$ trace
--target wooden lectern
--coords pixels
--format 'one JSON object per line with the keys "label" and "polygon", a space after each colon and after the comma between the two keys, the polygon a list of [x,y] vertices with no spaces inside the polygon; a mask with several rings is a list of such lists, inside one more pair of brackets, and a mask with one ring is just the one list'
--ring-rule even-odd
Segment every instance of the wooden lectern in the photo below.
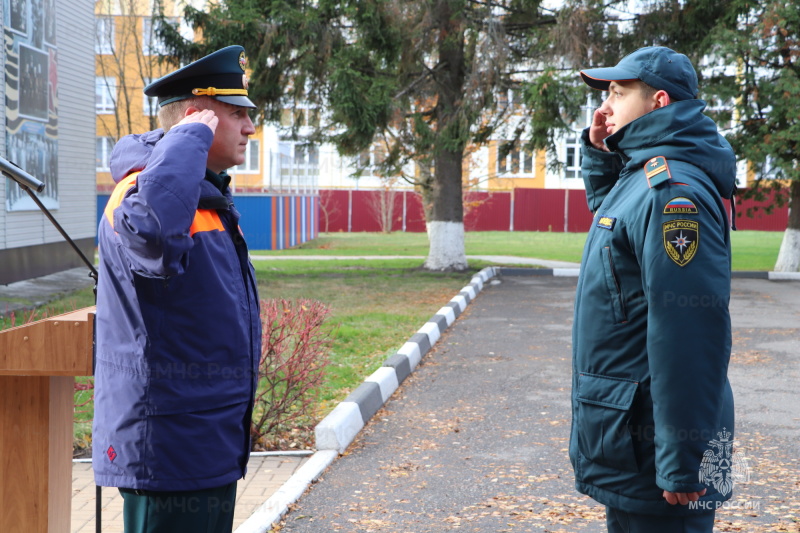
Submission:
{"label": "wooden lectern", "polygon": [[94,311],[92,307],[46,319],[0,332],[0,506],[0,533],[66,533],[70,532],[73,433],[74,377],[92,375],[92,355]]}

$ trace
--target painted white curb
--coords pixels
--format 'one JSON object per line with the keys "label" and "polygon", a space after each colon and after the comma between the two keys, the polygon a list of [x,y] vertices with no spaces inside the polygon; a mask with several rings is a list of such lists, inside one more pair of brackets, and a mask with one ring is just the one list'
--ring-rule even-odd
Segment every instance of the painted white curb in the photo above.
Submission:
{"label": "painted white curb", "polygon": [[466,293],[470,296],[470,300],[474,300],[477,294],[474,287],[470,285],[466,285],[468,286],[463,287],[461,291]]}
{"label": "painted white curb", "polygon": [[379,385],[383,402],[385,403],[399,386],[397,375],[393,367],[381,367],[364,381],[375,382]]}
{"label": "painted white curb", "polygon": [[438,324],[434,322],[427,322],[423,327],[418,330],[418,333],[422,333],[427,335],[429,339],[431,348],[433,347],[440,337],[440,332]]}
{"label": "painted white curb", "polygon": [[339,453],[343,453],[364,425],[358,404],[353,402],[342,402],[318,424],[315,429],[316,446],[318,450],[335,450]]}
{"label": "painted white curb", "polygon": [[460,309],[460,312],[462,312],[466,309],[467,305],[467,301],[465,297],[462,295],[457,295],[449,301],[458,305]]}
{"label": "painted white curb", "polygon": [[440,315],[445,317],[447,322],[448,327],[453,324],[456,318],[454,311],[451,307],[443,307],[438,311],[437,311],[436,315]]}
{"label": "painted white curb", "polygon": [[553,268],[553,277],[577,277],[580,272],[580,268]]}
{"label": "painted white curb", "polygon": [[[456,313],[452,307],[444,306],[421,329],[392,356],[387,360],[387,364],[365,379],[365,383],[376,383],[378,389],[362,386],[351,395],[359,401],[342,401],[315,427],[316,447],[318,451],[271,497],[249,517],[247,521],[237,528],[235,533],[265,533],[286,514],[288,507],[300,498],[307,488],[340,454],[344,453],[364,426],[377,407],[376,392],[379,388],[381,404],[385,404],[399,386],[400,382],[417,367],[423,355],[432,348],[440,338],[444,330],[456,321]],[[486,282],[495,276],[497,272],[494,267],[487,267],[473,277],[470,284],[462,289],[469,297],[469,301],[462,293],[450,300],[459,306],[461,313],[473,301]],[[425,338],[418,335],[426,335],[428,342],[426,347]]]}
{"label": "painted white curb", "polygon": [[416,343],[407,342],[399,349],[397,353],[404,355],[408,358],[410,366],[411,372],[415,369],[419,363],[421,359],[420,349],[418,344]]}
{"label": "painted white curb", "polygon": [[800,281],[800,272],[781,272],[770,271],[768,274],[768,280],[791,280]]}
{"label": "painted white curb", "polygon": [[265,533],[285,515],[290,505],[297,501],[311,484],[318,479],[322,472],[339,456],[335,450],[325,450],[317,452],[293,474],[290,478],[243,523],[236,529],[234,533]]}

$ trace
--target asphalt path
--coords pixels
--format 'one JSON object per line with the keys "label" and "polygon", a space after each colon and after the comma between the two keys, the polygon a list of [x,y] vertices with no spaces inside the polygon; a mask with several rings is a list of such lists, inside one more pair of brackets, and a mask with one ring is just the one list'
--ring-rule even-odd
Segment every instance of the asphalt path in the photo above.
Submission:
{"label": "asphalt path", "polygon": [[[603,508],[575,491],[566,449],[569,437],[572,310],[576,279],[548,276],[501,276],[486,286],[380,412],[369,423],[343,457],[336,461],[292,508],[280,529],[287,532],[359,532],[426,533],[458,530],[490,533],[535,531],[592,533],[605,531]],[[731,306],[734,329],[734,351],[729,373],[737,403],[737,453],[746,466],[750,479],[736,486],[733,501],[718,512],[716,531],[800,531],[800,401],[796,392],[800,377],[800,283],[735,278]]]}

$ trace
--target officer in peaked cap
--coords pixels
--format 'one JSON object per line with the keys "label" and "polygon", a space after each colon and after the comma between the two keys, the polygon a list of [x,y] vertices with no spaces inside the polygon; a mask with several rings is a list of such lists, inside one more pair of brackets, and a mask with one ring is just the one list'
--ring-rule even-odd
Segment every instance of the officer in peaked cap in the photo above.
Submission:
{"label": "officer in peaked cap", "polygon": [[113,149],[109,166],[116,185],[98,227],[99,259],[96,392],[93,437],[99,451],[92,460],[96,485],[118,488],[123,498],[124,533],[232,533],[237,481],[244,476],[250,450],[250,427],[261,346],[261,325],[257,282],[225,170],[243,164],[255,129],[248,113],[255,105],[248,97],[244,48],[230,45],[163,77],[145,88],[146,95],[158,97],[161,129],[122,137]]}
{"label": "officer in peaked cap", "polygon": [[145,87],[144,92],[147,96],[158,97],[159,107],[195,96],[206,95],[228,104],[255,109],[255,105],[248,97],[248,81],[246,73],[246,58],[244,48],[236,45],[223,48],[161,78]]}

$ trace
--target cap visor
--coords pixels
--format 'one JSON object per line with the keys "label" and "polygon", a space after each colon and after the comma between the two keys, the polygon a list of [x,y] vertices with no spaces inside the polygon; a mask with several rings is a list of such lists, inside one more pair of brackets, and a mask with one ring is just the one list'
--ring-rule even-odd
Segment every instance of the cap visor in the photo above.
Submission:
{"label": "cap visor", "polygon": [[611,81],[629,81],[638,80],[637,76],[614,67],[605,68],[591,69],[580,72],[582,79],[586,84],[595,89],[604,91],[608,90]]}
{"label": "cap visor", "polygon": [[224,95],[226,96],[215,95],[213,98],[224,103],[236,106],[251,108],[254,108],[258,107],[246,96],[240,95]]}

